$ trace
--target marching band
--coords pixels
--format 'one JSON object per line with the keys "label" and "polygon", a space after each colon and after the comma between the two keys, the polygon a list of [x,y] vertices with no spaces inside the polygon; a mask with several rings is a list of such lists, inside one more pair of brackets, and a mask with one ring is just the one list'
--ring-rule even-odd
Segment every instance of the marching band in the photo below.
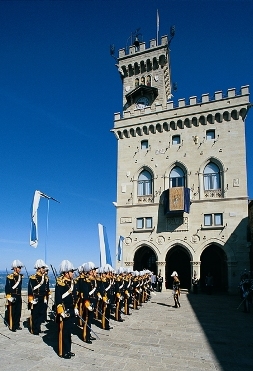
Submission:
{"label": "marching band", "polygon": [[[148,270],[136,271],[120,267],[116,272],[108,263],[103,267],[97,268],[92,261],[84,263],[76,269],[70,261],[64,259],[60,265],[59,275],[56,274],[56,270],[51,266],[56,281],[55,288],[55,298],[53,299],[49,287],[48,267],[42,259],[37,259],[34,265],[36,272],[28,277],[28,300],[26,304],[31,311],[28,329],[32,335],[39,335],[41,331],[41,324],[46,320],[45,315],[49,307],[57,325],[58,347],[58,356],[67,359],[76,356],[71,350],[71,336],[74,325],[79,327],[82,340],[89,344],[98,337],[92,327],[94,317],[101,322],[101,328],[108,331],[113,328],[109,325],[111,318],[119,322],[123,322],[122,314],[130,315],[130,308],[137,310],[150,299],[153,289],[151,281],[152,272]],[[7,275],[5,288],[6,298],[6,304],[5,321],[11,331],[21,330],[20,322],[22,303],[21,293],[23,276],[20,272],[22,268],[27,268],[18,260],[14,260],[12,264],[13,273]],[[49,303],[49,298],[53,302],[52,311]]]}

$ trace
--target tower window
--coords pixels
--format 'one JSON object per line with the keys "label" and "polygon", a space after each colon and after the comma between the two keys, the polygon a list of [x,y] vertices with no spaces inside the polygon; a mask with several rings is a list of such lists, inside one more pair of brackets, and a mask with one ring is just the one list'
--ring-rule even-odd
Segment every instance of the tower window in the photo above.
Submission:
{"label": "tower window", "polygon": [[145,140],[141,141],[141,149],[145,149],[143,150],[148,149],[148,140]]}
{"label": "tower window", "polygon": [[151,86],[151,76],[149,75],[148,74],[146,84],[147,86]]}
{"label": "tower window", "polygon": [[207,130],[206,133],[206,140],[214,140],[215,138],[215,130]]}
{"label": "tower window", "polygon": [[138,87],[139,85],[139,79],[137,77],[135,80],[135,87]]}
{"label": "tower window", "polygon": [[177,187],[184,187],[185,185],[185,176],[184,172],[180,167],[176,166],[177,167],[174,167],[170,173],[170,188]]}
{"label": "tower window", "polygon": [[148,229],[152,228],[152,217],[147,217],[143,218],[137,218],[136,221],[136,228],[139,229]]}
{"label": "tower window", "polygon": [[152,195],[152,175],[146,170],[145,170],[141,172],[138,179],[138,188],[137,192],[138,196]]}
{"label": "tower window", "polygon": [[180,144],[181,140],[180,139],[180,135],[174,135],[172,138],[172,145],[176,145]]}
{"label": "tower window", "polygon": [[220,189],[221,187],[220,170],[217,165],[211,162],[205,167],[204,172],[204,190],[213,190]]}
{"label": "tower window", "polygon": [[223,214],[221,213],[215,213],[213,214],[204,214],[204,226],[210,227],[213,226],[222,226],[223,224]]}

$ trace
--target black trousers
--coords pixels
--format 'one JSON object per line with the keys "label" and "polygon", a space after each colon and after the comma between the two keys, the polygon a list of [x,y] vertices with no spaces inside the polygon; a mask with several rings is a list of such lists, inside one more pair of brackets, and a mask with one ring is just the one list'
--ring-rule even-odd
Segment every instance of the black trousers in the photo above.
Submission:
{"label": "black trousers", "polygon": [[6,311],[6,320],[9,325],[10,330],[14,331],[18,328],[20,327],[20,321],[22,306],[22,301],[21,296],[17,295],[14,295],[12,296],[16,299],[14,303],[8,302],[8,305]]}
{"label": "black trousers", "polygon": [[38,300],[37,304],[33,305],[32,310],[31,308],[30,327],[31,333],[36,334],[38,334],[41,330],[41,325],[44,320],[45,312],[45,308],[44,297],[39,297]]}
{"label": "black trousers", "polygon": [[59,356],[63,356],[68,353],[71,352],[71,336],[74,324],[74,319],[76,319],[72,316],[70,316],[70,317],[62,319],[63,318],[59,317],[58,322],[58,354]]}

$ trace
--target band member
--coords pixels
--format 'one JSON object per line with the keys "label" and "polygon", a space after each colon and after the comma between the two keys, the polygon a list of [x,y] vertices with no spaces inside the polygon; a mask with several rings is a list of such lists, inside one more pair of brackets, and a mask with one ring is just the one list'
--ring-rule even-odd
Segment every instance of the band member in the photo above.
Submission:
{"label": "band member", "polygon": [[96,273],[96,269],[94,263],[88,262],[83,265],[83,269],[86,274],[86,279],[82,283],[80,290],[82,294],[83,300],[83,307],[82,305],[83,313],[83,321],[84,319],[83,328],[83,340],[87,343],[91,344],[95,338],[91,337],[91,326],[94,315],[94,308],[96,308],[97,298],[97,290]]}
{"label": "band member", "polygon": [[78,298],[77,306],[79,313],[80,318],[79,319],[78,323],[80,327],[83,327],[83,322],[81,319],[83,315],[83,308],[82,310],[83,304],[83,296],[81,290],[82,283],[86,278],[85,274],[83,271],[83,265],[80,265],[77,270],[79,275],[77,277],[75,280],[77,290]]}
{"label": "band member", "polygon": [[123,274],[124,270],[121,266],[117,271],[118,275],[115,280],[115,305],[116,303],[115,312],[115,320],[121,322],[123,322],[123,320],[121,316],[122,310],[122,302],[124,298],[123,296],[124,286]]}
{"label": "band member", "polygon": [[67,260],[63,260],[60,265],[60,277],[57,278],[55,289],[55,302],[57,314],[56,320],[58,324],[58,355],[63,358],[68,359],[76,355],[71,351],[71,337],[72,329],[74,324],[75,316],[79,315],[77,305],[77,301],[78,297],[76,284],[73,278],[74,272],[75,270],[72,263]]}
{"label": "band member", "polygon": [[129,315],[130,315],[129,306],[131,304],[132,288],[132,281],[130,272],[127,271],[126,273],[127,273],[124,278],[124,314]]}
{"label": "band member", "polygon": [[[49,288],[49,283],[48,284],[48,285],[46,289],[47,289],[46,294],[46,296],[44,300],[44,321],[42,322],[46,322],[47,320],[47,316],[48,304],[49,300],[51,297],[51,292]],[[48,278],[48,282],[49,282],[49,279],[48,274],[49,268],[46,264],[45,271],[45,277],[47,277]]]}
{"label": "band member", "polygon": [[30,323],[30,332],[35,335],[39,335],[41,331],[41,325],[44,320],[45,316],[45,304],[47,300],[47,295],[49,291],[49,280],[47,275],[45,275],[46,264],[42,259],[38,259],[35,263],[34,269],[35,268],[37,272],[29,277],[28,288],[28,305],[31,310]]}
{"label": "band member", "polygon": [[134,277],[133,282],[133,292],[132,296],[133,302],[133,309],[138,310],[139,302],[140,289],[139,278],[139,273],[138,271],[134,271],[133,274]]}
{"label": "band member", "polygon": [[16,330],[23,330],[20,326],[20,321],[22,306],[21,289],[22,291],[22,280],[23,276],[20,272],[23,265],[20,260],[13,260],[11,268],[13,270],[13,274],[8,274],[6,278],[5,291],[7,301],[6,306],[6,320],[8,324],[11,331],[16,332]]}
{"label": "band member", "polygon": [[110,326],[109,322],[111,309],[111,302],[108,296],[108,292],[110,291],[112,285],[112,281],[110,276],[110,272],[108,272],[108,266],[107,268],[103,268],[103,271],[101,279],[101,288],[100,288],[102,296],[102,317],[101,315],[102,328],[105,330],[110,330]]}
{"label": "band member", "polygon": [[179,301],[180,291],[180,281],[178,277],[178,275],[176,271],[174,271],[171,276],[172,278],[173,276],[173,294],[175,305],[174,307],[177,308],[181,306]]}

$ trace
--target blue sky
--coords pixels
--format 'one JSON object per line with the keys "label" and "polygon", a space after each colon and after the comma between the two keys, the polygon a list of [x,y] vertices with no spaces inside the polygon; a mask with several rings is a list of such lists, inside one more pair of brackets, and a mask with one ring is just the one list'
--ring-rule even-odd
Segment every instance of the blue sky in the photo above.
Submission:
{"label": "blue sky", "polygon": [[[156,37],[156,9],[160,15],[160,36],[168,34],[171,25],[176,25],[176,34],[171,46],[172,79],[179,86],[173,100],[208,93],[235,88],[239,91],[241,86],[248,85],[253,89],[253,47],[253,0],[188,1],[150,0],[142,2],[120,0],[2,1],[0,5],[0,161],[1,182],[0,203],[0,269],[9,268],[13,259],[20,259],[31,270],[36,259],[44,258],[45,244],[47,249],[47,263],[53,264],[57,269],[61,260],[69,258],[76,266],[86,261],[99,262],[98,222],[106,226],[111,252],[115,258],[115,239],[116,211],[112,203],[116,198],[116,166],[117,142],[110,130],[113,126],[113,114],[122,110],[122,86],[114,61],[109,52],[109,44],[115,44],[116,51],[126,46],[129,37],[138,27],[145,42]],[[37,250],[29,246],[30,220],[30,207],[35,189],[37,189],[55,198],[61,203],[50,202],[48,235],[46,239],[46,223],[47,201],[42,198],[39,209],[39,244]],[[248,195],[253,199],[253,187],[252,108],[246,121],[248,177]]]}

